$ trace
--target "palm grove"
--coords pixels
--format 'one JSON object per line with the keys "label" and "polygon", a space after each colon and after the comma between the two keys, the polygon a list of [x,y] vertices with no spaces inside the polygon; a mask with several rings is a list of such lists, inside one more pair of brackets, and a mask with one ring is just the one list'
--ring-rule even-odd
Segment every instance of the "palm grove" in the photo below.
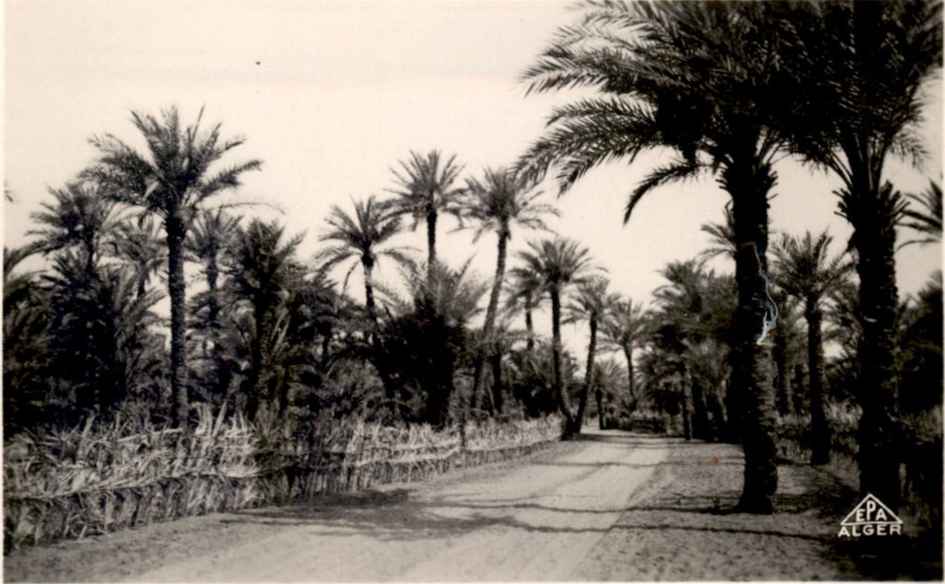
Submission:
{"label": "palm grove", "polygon": [[[934,181],[927,192],[904,195],[885,179],[885,163],[894,155],[920,163],[925,151],[914,130],[921,119],[923,89],[941,65],[940,4],[924,1],[799,3],[635,3],[587,1],[577,24],[562,28],[523,76],[530,92],[593,91],[552,111],[545,133],[510,167],[469,174],[456,155],[415,151],[394,166],[385,196],[367,196],[333,208],[318,229],[319,253],[309,261],[298,257],[302,238],[278,222],[246,217],[220,197],[263,163],[238,157],[243,140],[199,118],[187,124],[173,107],[157,116],[133,112],[131,121],[147,147],[139,150],[111,134],[91,138],[97,157],[33,215],[32,243],[4,251],[5,434],[70,427],[87,418],[148,420],[188,427],[198,402],[258,422],[287,415],[311,420],[366,419],[392,424],[466,425],[468,418],[561,415],[565,437],[579,433],[588,413],[596,414],[603,428],[665,415],[680,420],[687,437],[742,442],[746,469],[740,507],[747,512],[772,512],[777,488],[778,420],[806,416],[813,464],[829,461],[836,412],[856,415],[861,488],[896,506],[899,499],[899,455],[910,421],[941,411],[941,274],[915,298],[901,299],[896,286],[897,226],[918,233],[915,245],[935,244],[941,236],[941,193]],[[536,188],[550,174],[564,193],[593,167],[653,149],[670,156],[629,193],[625,219],[632,227],[638,201],[669,182],[712,177],[729,196],[724,223],[705,225],[712,247],[666,266],[650,307],[611,290],[606,274],[584,245],[550,231],[557,211]],[[843,186],[832,195],[854,234],[845,247],[827,234],[773,234],[768,201],[777,193],[777,161],[788,156],[838,176]],[[489,279],[441,261],[436,251],[445,225],[495,235],[495,272]],[[574,356],[563,347],[562,324],[586,326],[590,342],[585,356]],[[405,229],[425,229],[426,255],[401,243]],[[34,254],[48,259],[46,269],[31,272],[17,266]],[[708,268],[710,256],[734,262],[734,275]],[[377,279],[382,263],[400,273],[395,282]],[[154,310],[165,294],[170,303],[169,323]],[[544,335],[535,315],[551,316]],[[348,286],[357,271],[364,290]],[[825,356],[825,342],[836,345],[835,356]]]}

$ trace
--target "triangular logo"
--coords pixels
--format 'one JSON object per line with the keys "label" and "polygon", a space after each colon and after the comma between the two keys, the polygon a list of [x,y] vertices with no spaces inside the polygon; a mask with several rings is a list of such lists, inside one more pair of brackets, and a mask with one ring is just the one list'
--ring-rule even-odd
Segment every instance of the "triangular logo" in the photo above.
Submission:
{"label": "triangular logo", "polygon": [[897,517],[893,511],[872,494],[867,494],[865,498],[842,520],[841,525],[845,526],[849,526],[873,524],[891,524],[902,525],[903,522]]}

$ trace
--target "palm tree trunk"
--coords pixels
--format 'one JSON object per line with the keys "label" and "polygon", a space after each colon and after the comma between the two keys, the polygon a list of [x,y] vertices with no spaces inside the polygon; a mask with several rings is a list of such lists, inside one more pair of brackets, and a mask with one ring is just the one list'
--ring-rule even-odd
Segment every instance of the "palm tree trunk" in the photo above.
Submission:
{"label": "palm tree trunk", "polygon": [[427,266],[428,274],[428,279],[432,279],[437,259],[436,248],[436,242],[437,236],[436,229],[438,216],[436,209],[429,209],[426,218],[428,253],[428,262]]}
{"label": "palm tree trunk", "polygon": [[574,422],[574,433],[579,434],[582,428],[593,380],[594,363],[596,354],[596,342],[598,322],[596,314],[592,314],[589,319],[589,330],[590,336],[586,364],[586,368],[584,384],[578,406],[578,410]]}
{"label": "palm tree trunk", "polygon": [[678,393],[681,402],[680,413],[682,419],[684,439],[688,440],[692,440],[692,433],[691,420],[689,406],[689,399],[688,392],[685,385],[682,385],[681,389]]}
{"label": "palm tree trunk", "polygon": [[631,413],[635,410],[636,403],[635,392],[635,388],[633,354],[633,343],[626,343],[623,348],[624,355],[627,362],[628,384],[628,391],[630,403]]}
{"label": "palm tree trunk", "polygon": [[780,416],[785,416],[791,413],[788,379],[789,373],[787,359],[787,337],[784,326],[777,326],[773,332],[774,336],[773,358],[774,358],[776,370],[775,384],[776,404],[777,410]]}
{"label": "palm tree trunk", "polygon": [[735,318],[735,387],[738,397],[740,427],[745,461],[743,490],[739,504],[741,511],[766,514],[773,513],[778,481],[776,459],[777,451],[774,437],[776,421],[770,350],[759,342],[767,309],[768,296],[767,285],[768,207],[767,196],[775,181],[770,166],[751,157],[746,157],[723,170],[723,184],[732,197],[735,235],[737,246],[735,274],[738,291],[738,302]]}
{"label": "palm tree trunk", "polygon": [[490,295],[482,331],[482,344],[477,351],[474,367],[471,402],[475,402],[481,391],[484,364],[486,357],[492,350],[493,339],[492,339],[497,312],[499,299],[503,283],[506,266],[507,246],[510,233],[507,226],[503,225],[498,231],[497,254],[497,262],[493,285]]}
{"label": "palm tree trunk", "polygon": [[562,363],[562,349],[560,325],[561,321],[561,312],[560,291],[557,286],[553,286],[550,291],[552,307],[552,356],[554,391],[558,401],[558,407],[564,419],[565,427],[564,438],[569,438],[572,434],[574,423],[568,393],[563,382]]}
{"label": "palm tree trunk", "polygon": [[492,398],[493,407],[496,414],[502,414],[504,407],[504,383],[502,373],[502,352],[494,351],[490,358],[491,360],[490,367],[493,375]]}
{"label": "palm tree trunk", "polygon": [[527,294],[525,300],[525,305],[524,309],[525,315],[525,322],[527,335],[526,342],[526,349],[529,354],[533,353],[535,344],[535,339],[532,310],[533,310],[531,294]]}
{"label": "palm tree trunk", "polygon": [[177,428],[187,425],[189,413],[189,400],[186,382],[186,356],[185,352],[186,316],[186,305],[183,257],[183,247],[186,234],[186,229],[180,214],[180,209],[175,208],[170,210],[165,222],[168,251],[168,286],[171,308],[170,378],[171,382],[171,390],[174,402],[172,419]]}
{"label": "palm tree trunk", "polygon": [[830,462],[831,435],[829,426],[826,419],[823,381],[824,383],[823,346],[821,328],[822,315],[815,301],[808,300],[805,312],[805,316],[808,326],[808,357],[811,422],[812,443],[811,464],[816,465],[826,464]]}
{"label": "palm tree trunk", "polygon": [[374,295],[373,282],[373,261],[367,258],[362,257],[362,265],[364,274],[365,296],[365,307],[372,325],[372,330],[370,336],[370,343],[374,352],[374,357],[373,361],[384,386],[386,399],[392,421],[397,418],[397,407],[393,384],[388,372],[384,357],[380,331],[380,327]]}
{"label": "palm tree trunk", "polygon": [[873,494],[895,510],[900,500],[899,455],[897,448],[898,417],[897,406],[898,357],[897,332],[898,295],[894,254],[896,238],[894,221],[889,215],[889,194],[876,187],[861,189],[856,195],[860,197],[859,213],[855,216],[853,241],[857,251],[858,262],[856,267],[859,278],[859,300],[863,321],[863,333],[859,358],[861,376],[860,401],[863,410],[858,431],[860,484],[861,492]]}

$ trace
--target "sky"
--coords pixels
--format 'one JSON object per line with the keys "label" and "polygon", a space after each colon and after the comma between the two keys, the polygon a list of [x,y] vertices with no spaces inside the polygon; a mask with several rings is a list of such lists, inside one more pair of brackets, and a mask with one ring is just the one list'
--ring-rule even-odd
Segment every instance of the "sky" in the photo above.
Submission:
{"label": "sky", "polygon": [[[469,175],[480,175],[483,168],[510,164],[540,135],[552,106],[568,101],[568,94],[527,96],[520,75],[560,27],[578,18],[569,3],[552,0],[280,1],[211,0],[146,2],[8,0],[5,6],[4,181],[16,200],[3,206],[4,245],[24,244],[31,214],[48,198],[47,188],[64,185],[94,158],[88,137],[109,132],[141,146],[128,118],[131,110],[153,113],[177,104],[187,121],[204,106],[206,121],[221,121],[224,135],[244,135],[248,141],[227,160],[263,159],[263,171],[246,176],[244,187],[219,201],[260,201],[279,209],[258,206],[247,213],[284,222],[291,233],[306,232],[301,256],[312,258],[330,206],[351,207],[351,200],[394,188],[390,169],[413,150],[425,152],[433,148],[456,154]],[[621,223],[627,193],[664,156],[656,152],[639,157],[633,164],[611,163],[590,173],[560,200],[551,181],[544,185],[545,196],[563,212],[555,231],[587,244],[598,264],[607,269],[613,289],[645,303],[662,280],[657,271],[669,261],[690,258],[708,245],[700,224],[720,221],[726,197],[711,179],[659,188],[640,204],[627,226]],[[835,213],[837,180],[784,159],[776,168],[779,178],[771,211],[772,228],[792,233],[830,229],[839,252],[851,230]],[[942,174],[941,79],[930,89],[922,136],[931,156],[922,170],[892,162],[887,175],[902,191],[920,191]],[[484,280],[492,277],[495,260],[495,236],[487,235],[475,246],[467,232],[449,233],[455,225],[441,220],[439,255],[453,266],[474,255],[473,267]],[[909,246],[897,254],[900,293],[915,293],[941,264],[941,246]],[[402,243],[424,250],[423,230],[401,236]],[[582,331],[571,329],[570,348],[583,351]],[[512,252],[537,234],[515,232]],[[378,275],[387,282],[398,279],[397,269],[390,265]],[[721,259],[714,266],[731,271]]]}

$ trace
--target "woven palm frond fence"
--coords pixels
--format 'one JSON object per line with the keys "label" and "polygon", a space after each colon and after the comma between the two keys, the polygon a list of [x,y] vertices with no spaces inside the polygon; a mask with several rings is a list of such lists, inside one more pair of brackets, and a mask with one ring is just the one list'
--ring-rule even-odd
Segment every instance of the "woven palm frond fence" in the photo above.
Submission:
{"label": "woven palm frond fence", "polygon": [[196,429],[191,432],[169,429],[127,433],[116,424],[94,430],[90,420],[84,429],[45,436],[22,435],[5,446],[4,477],[5,552],[26,545],[102,533],[187,516],[303,500],[321,494],[352,491],[383,483],[421,481],[454,468],[503,460],[527,454],[561,438],[561,421],[556,417],[512,422],[472,424],[467,427],[467,447],[462,449],[456,428],[436,432],[427,426],[392,428],[358,422],[335,422],[300,431],[265,432],[237,417],[227,419],[204,412]]}

